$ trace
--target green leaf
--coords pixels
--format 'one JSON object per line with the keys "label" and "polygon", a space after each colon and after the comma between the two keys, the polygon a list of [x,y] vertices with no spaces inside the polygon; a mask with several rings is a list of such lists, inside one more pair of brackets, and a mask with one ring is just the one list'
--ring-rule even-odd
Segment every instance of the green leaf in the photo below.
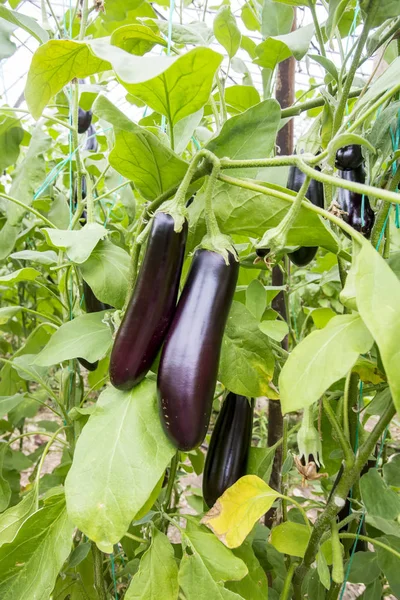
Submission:
{"label": "green leaf", "polygon": [[[262,237],[265,231],[278,225],[292,206],[287,202],[268,195],[232,186],[221,182],[215,188],[212,201],[218,223],[223,233],[258,238]],[[302,207],[297,218],[288,233],[287,244],[291,246],[321,246],[336,253],[338,249],[336,238],[323,222],[319,216]],[[205,233],[204,208],[204,188],[196,194],[196,199],[189,209],[190,232],[188,242],[189,251],[198,245]],[[291,193],[284,188],[273,186],[287,193]]]}
{"label": "green leaf", "polygon": [[58,497],[29,517],[20,528],[15,538],[11,543],[5,544],[0,548],[0,569],[2,576],[0,583],[0,595],[3,600],[14,600],[18,598],[35,598],[40,599],[49,598],[54,587],[57,576],[71,549],[73,528],[66,513],[64,497]]}
{"label": "green leaf", "polygon": [[22,310],[22,306],[6,306],[2,308],[0,308],[0,325],[2,325],[8,322],[10,318],[17,314],[18,312]]}
{"label": "green leaf", "polygon": [[17,48],[14,42],[12,42],[10,38],[16,27],[15,25],[1,18],[0,21],[0,59],[8,58],[13,55]]}
{"label": "green leaf", "polygon": [[16,163],[20,153],[20,145],[24,136],[24,131],[20,126],[20,122],[13,117],[7,115],[2,118],[0,126],[0,170],[3,170]]}
{"label": "green leaf", "polygon": [[295,411],[311,405],[318,400],[325,391],[335,382],[345,376],[355,363],[359,355],[367,352],[373,344],[373,340],[368,330],[357,313],[350,315],[339,315],[330,320],[325,328],[311,333],[293,350],[280,373],[279,382],[280,395],[283,413]]}
{"label": "green leaf", "polygon": [[65,482],[68,512],[72,521],[105,552],[112,552],[114,544],[122,538],[128,529],[130,523],[149,497],[176,450],[165,436],[159,418],[155,383],[150,380],[145,380],[127,393],[109,387],[100,395],[96,407],[77,442],[73,463]]}
{"label": "green leaf", "polygon": [[332,318],[336,316],[336,314],[331,308],[327,307],[325,308],[321,308],[313,309],[311,313],[311,317],[316,327],[320,329],[324,328],[329,322]]}
{"label": "green leaf", "polygon": [[[392,593],[396,597],[400,597],[400,560],[390,552],[380,547],[376,547],[375,549],[378,556],[378,565],[383,572],[387,579]],[[398,552],[400,552],[400,539],[390,536],[387,536],[377,539],[390,546]]]}
{"label": "green leaf", "polygon": [[241,14],[241,18],[246,28],[251,31],[260,31],[260,21],[256,12],[256,15],[253,6],[249,2],[245,2],[242,7]]}
{"label": "green leaf", "polygon": [[400,351],[398,343],[400,336],[400,283],[396,276],[382,257],[371,245],[368,241],[363,241],[361,248],[353,260],[353,264],[350,271],[354,279],[357,307],[361,317],[378,345],[395,406],[400,412],[400,372],[398,366],[398,362],[400,358]]}
{"label": "green leaf", "polygon": [[37,277],[41,275],[41,273],[35,269],[30,267],[26,267],[13,272],[6,275],[0,275],[0,284],[10,286],[22,281],[34,281]]}
{"label": "green leaf", "polygon": [[225,585],[228,589],[236,593],[245,600],[267,600],[268,596],[268,582],[265,574],[260,564],[255,555],[250,542],[246,541],[239,547],[233,550],[234,555],[242,560],[246,565],[248,569],[248,574],[239,581],[229,582]]}
{"label": "green leaf", "polygon": [[225,92],[225,101],[227,105],[228,112],[232,113],[233,111],[238,112],[243,112],[255,105],[260,104],[260,95],[256,88],[251,85],[237,85],[226,88]]}
{"label": "green leaf", "polygon": [[25,398],[24,394],[19,394],[19,393],[12,396],[0,396],[0,418],[6,415],[10,411],[21,403]]}
{"label": "green leaf", "polygon": [[292,8],[275,2],[272,0],[264,0],[262,11],[262,25],[261,30],[263,38],[267,38],[273,36],[278,36],[284,34],[288,34],[291,30],[294,17],[294,12]]}
{"label": "green leaf", "polygon": [[400,75],[400,57],[397,57],[388,67],[368,88],[366,92],[356,103],[353,111],[357,111],[362,110],[363,107],[394,86],[399,79]]}
{"label": "green leaf", "polygon": [[[377,27],[381,24],[388,19],[398,17],[400,13],[400,0],[385,0],[385,3],[380,3],[376,6],[374,14],[374,18],[372,20],[371,27],[373,28]],[[366,15],[370,9],[369,6],[371,0],[360,0],[360,7]]]}
{"label": "green leaf", "polygon": [[89,314],[84,314],[70,321],[63,324],[53,335],[46,346],[37,356],[33,364],[39,366],[50,366],[68,360],[75,358],[83,358],[92,363],[103,358],[106,354],[112,342],[112,334],[108,325],[102,322],[106,311],[103,311],[95,313]]}
{"label": "green leaf", "polygon": [[305,525],[298,523],[287,521],[271,529],[270,542],[280,553],[302,558],[304,555],[310,539],[310,530]]}
{"label": "green leaf", "polygon": [[301,60],[307,52],[312,38],[314,34],[314,25],[310,24],[285,35],[270,37],[257,46],[256,50],[258,58],[254,60],[254,63],[259,65],[264,68],[275,69],[276,65],[293,55],[296,60]]}
{"label": "green leaf", "polygon": [[387,486],[379,473],[377,469],[370,469],[367,473],[362,476],[359,483],[362,500],[366,508],[368,514],[375,516],[382,517],[388,520],[396,520],[400,515],[400,498],[398,494]]}
{"label": "green leaf", "polygon": [[89,285],[93,291],[94,295],[102,302],[109,304],[115,308],[122,309],[129,287],[129,279],[131,259],[128,253],[120,247],[115,245],[109,240],[105,240],[99,242],[87,260],[80,265],[80,270],[84,279]]}
{"label": "green leaf", "polygon": [[51,98],[74,78],[84,78],[95,73],[111,69],[109,62],[101,60],[93,54],[89,45],[83,42],[68,40],[51,40],[38,48],[33,57],[28,74],[25,92],[25,97],[29,110],[34,118],[38,119]]}
{"label": "green leaf", "polygon": [[[383,477],[386,484],[392,486],[400,488],[400,454],[395,454],[390,457],[388,462],[383,465]],[[1,406],[1,400],[0,402],[0,408]]]}
{"label": "green leaf", "polygon": [[5,20],[23,29],[36,39],[41,43],[45,43],[49,38],[48,34],[37,22],[37,21],[28,16],[21,13],[10,10],[3,6],[0,6],[0,18]]}
{"label": "green leaf", "polygon": [[214,33],[217,40],[226,50],[230,58],[233,58],[237,52],[240,46],[241,34],[237,26],[235,18],[231,11],[231,7],[222,5],[214,18],[213,27]]}
{"label": "green leaf", "polygon": [[253,316],[259,321],[264,313],[267,303],[267,298],[266,291],[264,287],[259,280],[255,279],[249,284],[246,290],[246,307]]}
{"label": "green leaf", "polygon": [[0,515],[0,547],[4,544],[12,542],[16,535],[22,525],[31,514],[37,510],[37,494],[36,490],[33,490],[25,495],[23,499],[17,504],[9,508]]}
{"label": "green leaf", "polygon": [[6,442],[1,442],[0,445],[0,512],[6,510],[9,504],[11,496],[11,489],[8,480],[4,478],[2,473],[3,469],[3,466],[5,455],[8,449],[8,446]]}
{"label": "green leaf", "polygon": [[250,397],[267,396],[271,390],[269,385],[274,372],[274,359],[268,339],[258,328],[258,322],[240,302],[233,302],[224,334],[219,370],[219,380],[232,392]]}
{"label": "green leaf", "polygon": [[156,44],[166,47],[167,43],[164,39],[147,26],[139,24],[130,24],[117,29],[112,33],[110,41],[111,44],[119,47],[129,53],[140,56],[144,55],[151,50]]}
{"label": "green leaf", "polygon": [[42,251],[26,250],[22,250],[22,251],[11,253],[10,258],[18,260],[25,260],[45,265],[50,265],[57,264],[58,260],[57,254],[53,250]]}
{"label": "green leaf", "polygon": [[192,137],[196,129],[200,124],[202,120],[204,111],[202,109],[182,119],[176,124],[174,128],[175,148],[175,152],[178,154],[182,153],[186,148]]}
{"label": "green leaf", "polygon": [[378,558],[376,553],[366,552],[356,552],[351,560],[351,568],[347,580],[351,583],[362,583],[366,585],[371,583],[380,576],[381,570],[378,564]]}
{"label": "green leaf", "polygon": [[[280,106],[275,100],[269,99],[254,106],[242,113],[229,119],[224,124],[219,135],[208,143],[206,148],[221,158],[226,157],[237,160],[263,158],[269,156],[275,145],[275,141],[280,122]],[[236,169],[233,173],[237,175],[240,172]]]}
{"label": "green leaf", "polygon": [[129,586],[125,595],[125,600],[158,600],[162,598],[166,600],[176,600],[179,592],[178,575],[178,570],[174,555],[174,551],[170,542],[164,534],[157,530],[153,529],[152,543],[141,559],[138,571],[133,578]]}
{"label": "green leaf", "polygon": [[[159,75],[153,78],[145,77],[145,73],[142,73],[142,83],[132,83],[128,81],[120,80],[129,92],[141,100],[155,111],[167,117],[169,123],[173,126],[181,119],[197,111],[207,103],[211,90],[214,75],[222,60],[222,56],[210,49],[204,48],[195,48],[175,59],[173,63]],[[160,61],[158,56],[155,60]]]}
{"label": "green leaf", "polygon": [[334,164],[337,150],[342,147],[353,144],[366,146],[365,147],[373,154],[377,153],[375,149],[369,141],[360,135],[351,133],[344,133],[334,138],[334,140],[330,141],[328,145],[328,151],[330,160],[332,165]]}
{"label": "green leaf", "polygon": [[148,130],[137,125],[131,121],[108,100],[103,96],[99,96],[93,106],[95,114],[113,125],[115,129],[115,145],[110,154],[110,164],[119,172],[133,181],[135,185],[143,196],[148,199],[153,199],[171,187],[179,183],[187,170],[187,163],[174,154],[170,149],[163,144],[161,140]]}
{"label": "green leaf", "polygon": [[241,597],[225,588],[221,585],[215,582],[205,565],[200,556],[196,553],[189,555],[185,553],[180,563],[179,576],[179,584],[185,595],[186,600],[218,600],[239,600]]}
{"label": "green leaf", "polygon": [[318,552],[317,557],[317,570],[319,578],[324,587],[329,590],[331,586],[331,578],[329,569],[323,552]]}
{"label": "green leaf", "polygon": [[251,474],[256,475],[262,479],[267,483],[269,482],[276,450],[276,446],[266,447],[257,447],[251,446],[249,452],[247,467],[247,474]]}
{"label": "green leaf", "polygon": [[[211,42],[213,38],[213,32],[207,25],[207,24],[201,21],[190,24],[186,24],[172,23],[172,42],[185,45],[188,44],[193,45],[208,46]],[[169,36],[169,24],[167,20],[155,19],[151,19],[151,24],[156,24],[165,36]]]}
{"label": "green leaf", "polygon": [[233,552],[224,546],[212,533],[190,528],[185,530],[185,536],[191,541],[191,547],[198,554],[208,571],[216,582],[224,582],[230,580],[240,580],[247,575],[248,570],[242,559],[236,557]]}
{"label": "green leaf", "polygon": [[47,228],[43,229],[49,244],[66,252],[69,259],[73,262],[79,264],[83,263],[88,259],[98,243],[101,239],[105,238],[108,232],[104,227],[97,223],[88,223],[79,230],[63,230]]}
{"label": "green leaf", "polygon": [[336,66],[333,61],[324,56],[318,55],[310,55],[309,53],[309,58],[313,60],[322,66],[333,78],[336,82],[339,80],[339,75]]}
{"label": "green leaf", "polygon": [[283,321],[277,319],[275,320],[267,320],[263,321],[259,324],[259,328],[263,333],[276,341],[281,342],[289,332],[287,322]]}
{"label": "green leaf", "polygon": [[381,582],[380,579],[376,579],[375,581],[367,586],[364,592],[364,595],[363,600],[382,600],[383,594],[383,587]]}

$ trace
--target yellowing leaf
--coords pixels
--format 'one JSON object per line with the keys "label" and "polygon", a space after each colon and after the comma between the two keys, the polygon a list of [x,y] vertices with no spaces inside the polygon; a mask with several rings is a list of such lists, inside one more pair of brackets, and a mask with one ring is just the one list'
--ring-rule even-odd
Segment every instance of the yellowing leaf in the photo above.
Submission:
{"label": "yellowing leaf", "polygon": [[269,510],[275,500],[281,495],[271,488],[261,479],[254,475],[248,475],[241,478],[222,495],[210,511],[203,517],[202,522],[210,528],[215,534],[227,547],[232,548],[240,546],[260,517]]}

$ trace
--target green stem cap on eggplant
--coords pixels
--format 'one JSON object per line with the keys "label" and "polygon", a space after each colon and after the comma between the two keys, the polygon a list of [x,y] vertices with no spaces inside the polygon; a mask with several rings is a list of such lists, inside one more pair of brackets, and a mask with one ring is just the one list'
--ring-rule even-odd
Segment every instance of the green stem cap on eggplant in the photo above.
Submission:
{"label": "green stem cap on eggplant", "polygon": [[196,252],[163,347],[158,373],[157,385],[161,420],[167,435],[179,450],[188,450],[198,447],[204,439],[208,427],[217,378],[221,346],[224,332],[238,277],[239,265],[236,255],[230,254],[228,265],[221,254],[207,250],[201,249]]}
{"label": "green stem cap on eggplant", "polygon": [[185,221],[180,232],[176,232],[174,218],[163,212],[156,212],[152,222],[145,254],[134,290],[122,322],[116,336],[110,359],[110,378],[113,385],[120,389],[130,389],[144,378],[151,367],[160,349],[175,311],[187,234],[187,222]]}

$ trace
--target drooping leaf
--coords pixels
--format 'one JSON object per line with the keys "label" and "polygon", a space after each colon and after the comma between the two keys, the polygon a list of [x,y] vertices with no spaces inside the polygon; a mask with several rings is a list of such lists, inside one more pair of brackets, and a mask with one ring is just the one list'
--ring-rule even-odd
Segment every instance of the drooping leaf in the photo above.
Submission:
{"label": "drooping leaf", "polygon": [[367,352],[372,345],[373,340],[368,330],[357,313],[350,315],[339,315],[330,320],[325,328],[311,333],[292,351],[280,374],[279,381],[279,388],[283,413],[291,412],[311,405],[318,400],[331,384],[346,376],[358,358],[359,354]]}
{"label": "drooping leaf", "polygon": [[10,10],[4,6],[0,6],[0,18],[5,20],[14,25],[23,29],[39,41],[39,43],[46,43],[49,37],[47,32],[32,18],[17,11]]}
{"label": "drooping leaf", "polygon": [[38,271],[30,267],[26,267],[13,272],[6,275],[0,275],[0,285],[14,285],[19,282],[24,281],[33,281],[42,274]]}
{"label": "drooping leaf", "polygon": [[20,598],[44,599],[50,597],[58,574],[71,549],[73,528],[66,513],[64,496],[54,498],[54,499],[42,508],[30,516],[22,525],[13,541],[3,545],[0,549],[0,571],[2,575],[0,582],[0,595],[3,600],[13,600]]}
{"label": "drooping leaf", "polygon": [[25,260],[45,265],[52,265],[57,264],[58,259],[57,255],[54,251],[50,250],[45,251],[25,250],[20,251],[12,253],[9,257],[18,260]]}
{"label": "drooping leaf", "polygon": [[146,380],[128,392],[122,392],[112,388],[106,389],[99,398],[95,409],[78,440],[72,466],[65,482],[68,512],[72,521],[104,551],[112,552],[113,544],[117,543],[126,532],[132,520],[147,500],[176,450],[165,436],[159,420],[155,384],[152,380]]}
{"label": "drooping leaf", "polygon": [[233,58],[237,52],[240,46],[241,34],[236,22],[235,18],[231,11],[230,6],[226,6],[222,5],[214,18],[213,27],[215,36],[218,41],[226,50],[230,58]]}
{"label": "drooping leaf", "polygon": [[271,488],[261,479],[254,475],[246,475],[229,488],[225,492],[217,501],[213,508],[203,517],[202,522],[209,527],[228,548],[234,548],[240,546],[260,517],[269,510],[276,499],[281,495]]}
{"label": "drooping leaf", "polygon": [[80,264],[86,261],[90,256],[99,241],[107,235],[107,231],[104,227],[97,223],[89,223],[79,230],[65,230],[46,228],[42,229],[45,232],[48,243],[53,246],[66,252],[69,259],[73,262]]}
{"label": "drooping leaf", "polygon": [[258,323],[244,305],[238,302],[233,302],[226,327],[223,340],[219,370],[219,380],[231,391],[241,395],[257,397],[263,395],[268,396],[271,391],[270,383],[274,372],[274,359],[268,338],[259,330]]}
{"label": "drooping leaf", "polygon": [[129,277],[131,260],[127,252],[107,239],[99,242],[87,260],[79,266],[83,277],[93,291],[94,295],[101,301],[119,309],[123,307],[129,286]]}
{"label": "drooping leaf", "polygon": [[44,349],[39,353],[34,361],[34,365],[41,366],[49,366],[74,358],[83,358],[92,363],[104,357],[107,353],[112,341],[112,334],[108,325],[102,322],[105,311],[95,313],[85,314],[63,324],[53,335]]}
{"label": "drooping leaf", "polygon": [[314,24],[309,25],[299,28],[287,34],[271,37],[269,37],[256,47],[257,58],[253,62],[264,68],[275,69],[276,65],[293,55],[296,60],[301,60],[307,52],[312,38],[314,34]]}
{"label": "drooping leaf", "polygon": [[165,39],[158,35],[151,29],[145,25],[137,24],[129,24],[115,30],[112,35],[110,41],[111,44],[119,47],[127,52],[136,55],[141,56],[150,51],[156,45],[167,46]]}
{"label": "drooping leaf", "polygon": [[178,576],[178,568],[174,556],[172,545],[166,536],[158,530],[154,529],[150,547],[144,554],[140,561],[139,570],[133,578],[129,586],[125,595],[125,600],[158,600],[162,598],[166,600],[177,600],[179,591]]}

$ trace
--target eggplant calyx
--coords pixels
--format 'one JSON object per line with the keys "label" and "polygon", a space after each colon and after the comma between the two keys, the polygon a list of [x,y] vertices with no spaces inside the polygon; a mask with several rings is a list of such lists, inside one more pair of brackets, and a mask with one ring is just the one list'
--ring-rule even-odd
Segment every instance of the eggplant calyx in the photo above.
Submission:
{"label": "eggplant calyx", "polygon": [[230,237],[220,232],[213,235],[205,235],[202,240],[198,247],[199,248],[205,249],[222,255],[227,265],[230,265],[229,254],[233,255],[234,258],[238,263],[239,259],[237,253],[233,245]]}
{"label": "eggplant calyx", "polygon": [[162,212],[170,215],[174,220],[174,231],[177,233],[181,232],[185,223],[188,219],[188,211],[185,205],[178,201],[175,198],[164,203],[156,212]]}

